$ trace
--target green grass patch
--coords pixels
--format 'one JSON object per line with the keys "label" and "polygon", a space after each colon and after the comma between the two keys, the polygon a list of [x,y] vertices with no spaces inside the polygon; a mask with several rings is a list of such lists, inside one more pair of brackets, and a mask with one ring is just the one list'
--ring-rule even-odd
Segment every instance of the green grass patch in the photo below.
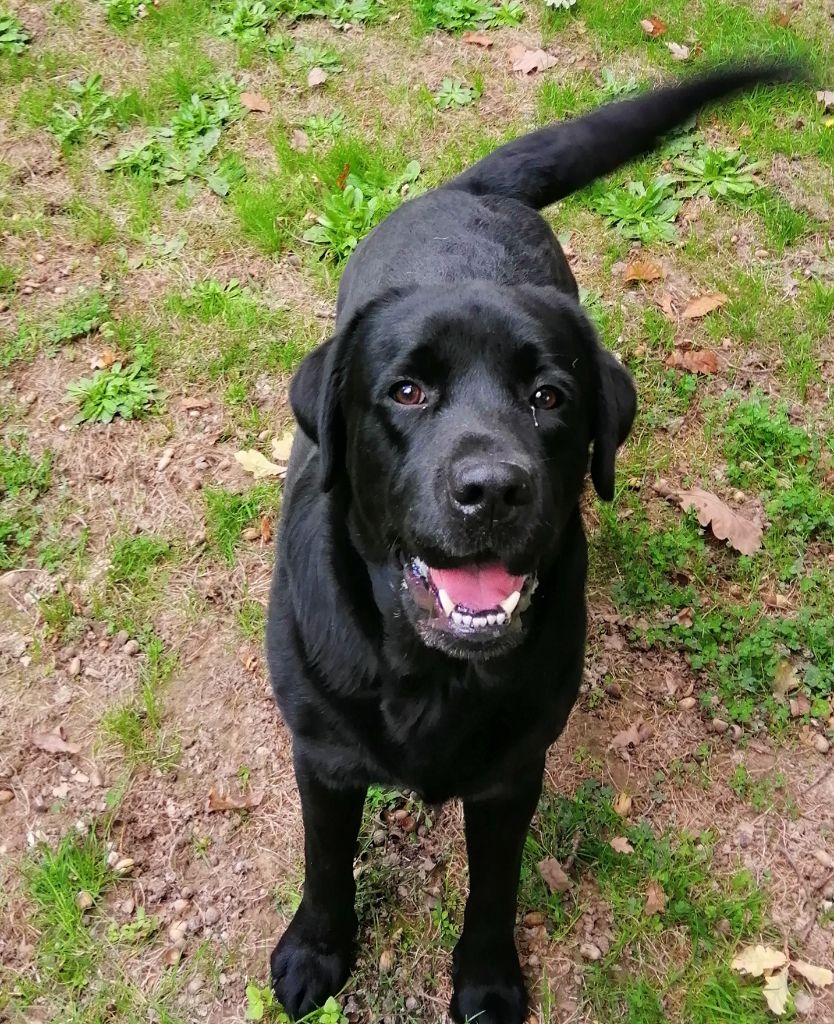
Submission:
{"label": "green grass patch", "polygon": [[0,11],[0,56],[20,55],[31,41],[30,34],[19,19],[12,13],[5,11]]}
{"label": "green grass patch", "polygon": [[0,438],[0,569],[16,568],[22,565],[43,528],[42,507],[39,500],[50,487],[52,480],[52,456],[48,450],[37,459],[31,455],[24,435],[15,433]]}
{"label": "green grass patch", "polygon": [[88,423],[109,423],[117,416],[126,420],[140,418],[154,411],[161,401],[161,391],[153,374],[153,358],[151,350],[137,346],[130,361],[118,360],[108,367],[96,371],[92,377],[80,379],[70,384],[66,396],[77,403],[78,410],[72,422],[77,425]]}
{"label": "green grass patch", "polygon": [[469,29],[497,28],[503,26],[514,26],[520,24],[524,17],[524,8],[515,0],[503,0],[499,3],[490,3],[486,0],[412,0],[412,6],[418,23],[425,32],[440,29],[448,32],[457,33]]}
{"label": "green grass patch", "polygon": [[262,516],[274,514],[278,504],[279,489],[276,484],[262,483],[241,494],[235,494],[220,488],[205,489],[204,493],[207,533],[211,548],[230,565],[234,565],[235,553],[244,529],[255,524]]}

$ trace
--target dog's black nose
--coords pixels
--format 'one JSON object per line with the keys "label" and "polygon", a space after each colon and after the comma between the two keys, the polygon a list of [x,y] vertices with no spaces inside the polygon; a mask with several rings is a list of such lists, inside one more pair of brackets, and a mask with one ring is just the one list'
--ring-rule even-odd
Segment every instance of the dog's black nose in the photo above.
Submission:
{"label": "dog's black nose", "polygon": [[489,461],[482,459],[466,459],[456,464],[451,471],[449,486],[452,502],[462,513],[496,521],[507,520],[517,513],[520,508],[530,504],[533,499],[533,484],[531,476],[527,469],[515,463],[503,461]]}

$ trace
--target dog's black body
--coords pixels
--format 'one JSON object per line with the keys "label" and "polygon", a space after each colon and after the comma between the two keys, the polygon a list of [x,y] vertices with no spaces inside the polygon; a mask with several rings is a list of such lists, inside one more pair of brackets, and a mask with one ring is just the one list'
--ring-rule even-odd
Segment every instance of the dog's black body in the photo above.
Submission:
{"label": "dog's black body", "polygon": [[653,147],[660,136],[708,102],[752,84],[784,76],[770,68],[729,70],[600,109],[585,118],[543,130],[506,145],[447,185],[402,205],[359,246],[341,280],[336,335],[304,360],[290,391],[299,427],[287,477],[267,639],[275,695],[291,731],[305,827],[306,878],[302,905],[271,957],[274,992],[291,1015],[303,1015],[339,989],[349,973],[356,928],[352,863],[366,788],[374,782],[413,788],[431,803],[463,798],[470,869],[470,891],[462,934],[454,954],[452,1016],[485,1024],[521,1024],[527,998],[513,940],[518,875],[524,838],[539,796],[545,753],[567,722],[581,679],[585,638],[586,545],[578,506],[590,451],[593,484],[604,499],[613,497],[615,452],[629,431],[635,410],[635,392],[628,373],[602,348],[578,303],[577,286],[555,236],[535,211]]}

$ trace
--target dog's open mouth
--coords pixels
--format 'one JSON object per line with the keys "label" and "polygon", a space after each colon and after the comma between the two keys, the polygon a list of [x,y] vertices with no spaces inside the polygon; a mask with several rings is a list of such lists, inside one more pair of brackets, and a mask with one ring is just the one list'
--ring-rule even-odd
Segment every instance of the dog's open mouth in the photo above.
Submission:
{"label": "dog's open mouth", "polygon": [[536,582],[535,575],[513,575],[498,561],[471,564],[449,569],[432,568],[419,558],[412,558],[405,563],[405,582],[422,616],[422,625],[447,632],[461,638],[482,639],[499,638],[518,625],[521,614],[528,606]]}

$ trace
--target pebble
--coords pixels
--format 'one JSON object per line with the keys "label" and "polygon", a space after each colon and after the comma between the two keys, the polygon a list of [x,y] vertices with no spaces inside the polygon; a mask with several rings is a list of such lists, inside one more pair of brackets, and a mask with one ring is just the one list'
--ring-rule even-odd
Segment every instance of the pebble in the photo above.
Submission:
{"label": "pebble", "polygon": [[203,916],[205,924],[210,926],[216,924],[220,919],[220,912],[215,906],[209,906],[204,911]]}
{"label": "pebble", "polygon": [[819,733],[814,740],[814,748],[819,752],[823,754],[827,753],[830,749],[831,745],[828,739]]}
{"label": "pebble", "polygon": [[121,648],[129,641],[129,635],[126,630],[121,630],[114,635],[112,643],[114,647]]}
{"label": "pebble", "polygon": [[376,830],[372,836],[372,841],[375,846],[381,846],[385,844],[386,839],[387,835],[385,831],[381,830]]}
{"label": "pebble", "polygon": [[241,874],[245,873],[246,869],[246,865],[244,861],[240,860],[233,865],[233,872],[237,874]]}
{"label": "pebble", "polygon": [[171,923],[168,930],[168,936],[170,940],[175,946],[183,944],[186,936],[188,927],[186,921],[178,920]]}
{"label": "pebble", "polygon": [[46,258],[43,253],[36,252],[33,257],[35,263],[42,264],[45,262]]}
{"label": "pebble", "polygon": [[101,772],[97,767],[92,767],[90,774],[90,781],[93,786],[97,788],[102,788],[105,784],[105,782]]}
{"label": "pebble", "polygon": [[132,916],[135,908],[135,900],[131,897],[122,902],[120,909],[128,917]]}
{"label": "pebble", "polygon": [[129,874],[136,862],[131,858],[127,857],[128,858],[120,858],[115,864],[113,869],[116,874],[124,875]]}
{"label": "pebble", "polygon": [[712,731],[719,734],[723,734],[728,730],[729,726],[727,722],[719,718],[714,718],[711,723],[711,727]]}
{"label": "pebble", "polygon": [[139,643],[134,639],[127,641],[122,648],[125,654],[130,656],[134,656],[139,653],[140,647]]}
{"label": "pebble", "polygon": [[80,674],[82,665],[80,657],[76,656],[70,662],[68,668],[68,673],[71,677],[75,677]]}
{"label": "pebble", "polygon": [[14,794],[12,790],[6,789],[0,789],[0,805],[8,803],[14,799]]}
{"label": "pebble", "polygon": [[174,455],[174,448],[165,448],[162,453],[156,467],[157,471],[162,472],[170,465]]}
{"label": "pebble", "polygon": [[678,702],[678,706],[683,710],[689,710],[693,709],[696,705],[697,701],[695,697],[690,696],[682,699]]}
{"label": "pebble", "polygon": [[172,905],[172,909],[176,914],[180,914],[187,908],[189,904],[187,899],[182,899],[182,898],[174,901]]}
{"label": "pebble", "polygon": [[418,999],[413,996],[408,996],[405,1001],[405,1007],[408,1012],[412,1012],[416,1011],[419,1007],[419,1003]]}
{"label": "pebble", "polygon": [[93,905],[93,897],[87,890],[82,890],[77,893],[75,901],[78,908],[84,911],[90,909]]}
{"label": "pebble", "polygon": [[580,955],[587,960],[596,961],[602,958],[602,953],[599,947],[595,944],[591,942],[585,942],[580,945]]}
{"label": "pebble", "polygon": [[622,696],[622,691],[621,686],[617,683],[612,681],[605,684],[604,689],[605,694],[613,699],[620,699]]}
{"label": "pebble", "polygon": [[386,974],[390,972],[394,965],[394,956],[393,951],[389,949],[385,949],[381,954],[379,960],[379,969],[380,973]]}
{"label": "pebble", "polygon": [[796,1013],[802,1016],[809,1016],[812,1012],[814,1008],[814,1000],[809,994],[801,990],[794,994],[794,1004]]}
{"label": "pebble", "polygon": [[539,912],[529,912],[524,916],[523,920],[524,926],[530,928],[540,926],[545,923],[545,915]]}
{"label": "pebble", "polygon": [[198,977],[194,977],[189,982],[187,986],[187,990],[189,994],[194,995],[200,992],[204,985],[204,979]]}

